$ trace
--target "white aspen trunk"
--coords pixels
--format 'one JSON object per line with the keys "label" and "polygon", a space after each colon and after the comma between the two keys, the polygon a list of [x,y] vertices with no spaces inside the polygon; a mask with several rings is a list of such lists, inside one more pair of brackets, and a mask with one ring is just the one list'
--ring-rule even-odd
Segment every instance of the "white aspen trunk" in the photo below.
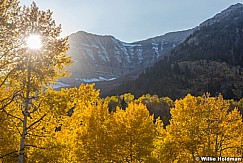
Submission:
{"label": "white aspen trunk", "polygon": [[25,140],[27,133],[27,115],[24,111],[24,115],[23,128],[20,141],[19,157],[19,161],[17,162],[22,163],[23,163],[24,159],[24,156],[25,152],[24,154],[25,144]]}
{"label": "white aspen trunk", "polygon": [[25,150],[25,143],[27,132],[27,125],[28,115],[30,100],[29,102],[30,97],[30,93],[31,71],[31,55],[30,55],[27,61],[27,84],[26,97],[24,99],[24,107],[23,116],[24,114],[23,127],[20,141],[19,156],[18,163],[22,163],[24,162]]}

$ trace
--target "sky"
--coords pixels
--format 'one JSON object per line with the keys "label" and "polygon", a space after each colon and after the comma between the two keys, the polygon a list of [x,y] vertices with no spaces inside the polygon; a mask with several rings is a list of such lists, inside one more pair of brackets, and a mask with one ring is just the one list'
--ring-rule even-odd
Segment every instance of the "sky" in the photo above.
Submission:
{"label": "sky", "polygon": [[[238,3],[243,3],[243,0],[89,0],[35,0],[38,7],[42,10],[50,9],[53,13],[53,18],[57,24],[62,24],[62,36],[67,36],[78,31],[84,31],[95,34],[102,35],[112,35],[122,41],[131,42],[142,40],[170,32],[178,31],[192,28],[197,26],[204,21],[212,17],[216,14],[227,8],[231,5]],[[21,5],[30,5],[33,0],[20,0]]]}

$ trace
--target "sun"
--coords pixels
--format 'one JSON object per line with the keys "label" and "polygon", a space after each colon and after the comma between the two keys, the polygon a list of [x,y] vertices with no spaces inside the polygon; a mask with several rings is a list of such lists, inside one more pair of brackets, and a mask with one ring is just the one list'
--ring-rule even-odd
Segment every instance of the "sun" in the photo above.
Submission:
{"label": "sun", "polygon": [[29,35],[31,36],[27,37],[26,43],[28,47],[29,48],[35,50],[40,49],[42,46],[42,41],[40,36],[38,35]]}

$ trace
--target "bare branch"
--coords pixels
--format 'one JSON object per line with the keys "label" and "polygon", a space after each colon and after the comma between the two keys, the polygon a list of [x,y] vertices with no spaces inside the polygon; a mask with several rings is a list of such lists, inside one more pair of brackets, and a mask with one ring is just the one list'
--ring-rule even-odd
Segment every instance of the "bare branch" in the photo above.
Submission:
{"label": "bare branch", "polygon": [[34,110],[28,113],[31,114],[35,112],[39,109],[41,105],[44,100],[42,100],[42,102],[41,100],[37,106],[36,106],[33,104],[32,104],[34,109],[32,109]]}
{"label": "bare branch", "polygon": [[15,153],[16,153],[16,156],[18,156],[17,152],[18,154],[18,151],[14,151],[9,153],[8,153],[0,156],[1,159],[9,155],[11,155]]}
{"label": "bare branch", "polygon": [[37,121],[33,122],[32,124],[27,127],[27,130],[31,128],[33,126],[40,122],[42,119],[43,121],[43,118],[48,114],[44,114],[44,115],[40,117]]}
{"label": "bare branch", "polygon": [[3,81],[1,82],[0,87],[4,86],[3,85],[11,74],[13,72],[17,69],[15,68],[14,68],[10,70],[6,75]]}
{"label": "bare branch", "polygon": [[7,121],[7,116],[6,118],[2,118],[0,121],[0,124],[4,122],[6,119]]}
{"label": "bare branch", "polygon": [[19,135],[21,136],[22,135],[17,125],[15,123],[15,126],[17,130]]}
{"label": "bare branch", "polygon": [[[31,128],[29,128],[29,131],[36,129],[41,123],[38,123],[38,124]],[[27,132],[27,134],[28,134],[28,133]],[[31,134],[30,133],[30,135],[31,135]]]}
{"label": "bare branch", "polygon": [[[18,96],[18,93],[21,91],[16,91],[18,92],[15,92],[9,102],[1,106],[0,110],[4,110],[7,106],[13,102],[16,96]],[[1,104],[2,103],[9,98],[4,98],[6,99],[1,100]]]}
{"label": "bare branch", "polygon": [[4,109],[1,110],[9,116],[17,119],[21,121],[22,122],[24,121],[20,118],[9,113]]}
{"label": "bare branch", "polygon": [[41,147],[39,147],[35,145],[30,144],[26,144],[25,147],[32,147],[45,150],[47,148]]}
{"label": "bare branch", "polygon": [[[13,102],[15,98],[18,94],[18,92],[15,92],[10,101],[4,105],[2,106],[1,106],[0,110],[1,110],[9,116],[20,120],[22,122],[24,121],[20,118],[9,113],[4,109]],[[0,102],[2,102],[7,99],[7,97],[6,99],[4,99]]]}
{"label": "bare branch", "polygon": [[27,133],[27,135],[38,137],[42,138],[46,138],[47,136],[40,135]]}

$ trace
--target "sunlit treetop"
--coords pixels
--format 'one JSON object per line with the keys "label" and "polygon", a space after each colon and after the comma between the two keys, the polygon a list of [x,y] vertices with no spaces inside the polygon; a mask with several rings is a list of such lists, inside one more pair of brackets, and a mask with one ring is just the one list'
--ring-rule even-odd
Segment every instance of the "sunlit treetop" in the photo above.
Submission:
{"label": "sunlit treetop", "polygon": [[[27,62],[31,62],[30,68],[31,66],[32,76],[31,85],[34,87],[33,91],[37,90],[44,85],[46,86],[55,81],[59,78],[67,74],[63,69],[66,66],[71,62],[70,58],[66,53],[69,47],[68,45],[67,38],[60,38],[61,29],[61,25],[56,25],[54,20],[52,18],[52,14],[51,10],[41,11],[36,5],[34,1],[29,7],[24,6],[20,11],[18,21],[18,26],[16,30],[19,32],[19,36],[18,41],[20,45],[16,52],[17,56],[15,59],[17,63],[18,70],[22,71],[21,73],[17,72],[14,76],[16,78],[23,78],[24,75],[26,75]],[[18,81],[22,81],[22,88],[26,81],[22,79],[17,79]],[[31,61],[26,61],[30,59]]]}

